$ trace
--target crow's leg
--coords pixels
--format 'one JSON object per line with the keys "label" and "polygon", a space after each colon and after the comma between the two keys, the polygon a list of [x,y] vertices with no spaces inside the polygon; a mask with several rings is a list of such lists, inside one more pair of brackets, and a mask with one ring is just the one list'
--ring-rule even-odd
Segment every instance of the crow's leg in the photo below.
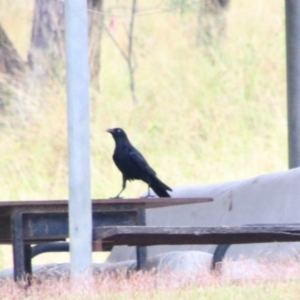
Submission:
{"label": "crow's leg", "polygon": [[125,190],[126,186],[126,181],[127,181],[125,177],[123,175],[122,182],[122,187],[121,191],[116,195],[118,196],[112,197],[114,199],[119,198],[123,198],[119,196],[121,195],[120,194]]}
{"label": "crow's leg", "polygon": [[148,192],[146,196],[142,198],[151,198],[156,197],[150,194],[150,184],[148,181]]}

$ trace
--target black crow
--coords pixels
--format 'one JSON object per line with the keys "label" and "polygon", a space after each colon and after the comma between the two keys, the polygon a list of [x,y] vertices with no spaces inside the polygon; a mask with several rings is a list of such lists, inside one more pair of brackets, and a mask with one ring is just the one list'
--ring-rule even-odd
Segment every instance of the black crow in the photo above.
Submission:
{"label": "black crow", "polygon": [[121,172],[123,177],[122,188],[121,190],[115,198],[119,198],[120,194],[125,190],[127,180],[131,181],[136,179],[141,180],[148,184],[148,193],[146,197],[150,197],[150,188],[160,197],[170,197],[167,191],[172,191],[172,189],[162,182],[156,175],[155,171],[150,167],[145,159],[141,153],[137,149],[133,147],[128,138],[124,130],[120,128],[115,128],[111,129],[108,129],[107,132],[111,133],[115,141],[115,149],[113,155],[113,159],[116,165]]}

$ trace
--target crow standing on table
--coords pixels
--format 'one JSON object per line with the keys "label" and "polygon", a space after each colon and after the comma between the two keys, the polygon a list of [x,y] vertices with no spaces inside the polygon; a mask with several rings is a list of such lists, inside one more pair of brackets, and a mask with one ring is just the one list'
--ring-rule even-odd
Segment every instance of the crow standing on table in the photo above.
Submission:
{"label": "crow standing on table", "polygon": [[122,189],[115,198],[119,198],[120,194],[125,190],[127,180],[131,181],[136,179],[144,181],[148,184],[148,192],[147,197],[150,197],[150,188],[160,197],[170,197],[167,191],[172,191],[172,189],[166,185],[161,181],[157,177],[155,171],[150,167],[145,159],[141,153],[136,149],[132,145],[123,129],[119,128],[112,129],[108,129],[107,132],[111,133],[114,139],[116,144],[115,149],[113,155],[113,159],[116,165],[121,172],[123,177]]}

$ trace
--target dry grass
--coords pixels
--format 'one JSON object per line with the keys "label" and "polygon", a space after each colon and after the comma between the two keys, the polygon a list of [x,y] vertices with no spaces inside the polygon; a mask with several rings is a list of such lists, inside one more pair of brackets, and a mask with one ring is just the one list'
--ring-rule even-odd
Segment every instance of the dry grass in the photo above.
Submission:
{"label": "dry grass", "polygon": [[206,299],[223,300],[228,299],[232,300],[243,299],[247,299],[251,300],[258,299],[298,299],[300,288],[298,283],[300,278],[300,274],[299,261],[292,260],[274,263],[266,262],[262,263],[259,271],[249,274],[238,280],[229,273],[224,276],[219,276],[212,274],[199,274],[187,280],[183,274],[166,273],[158,275],[153,272],[141,273],[134,273],[128,276],[123,273],[107,276],[100,275],[96,277],[93,285],[83,280],[74,286],[66,279],[54,280],[56,279],[35,279],[30,289],[20,282],[17,286],[12,280],[0,281],[0,299],[28,299],[33,300],[44,299],[68,300],[87,299],[174,299]]}

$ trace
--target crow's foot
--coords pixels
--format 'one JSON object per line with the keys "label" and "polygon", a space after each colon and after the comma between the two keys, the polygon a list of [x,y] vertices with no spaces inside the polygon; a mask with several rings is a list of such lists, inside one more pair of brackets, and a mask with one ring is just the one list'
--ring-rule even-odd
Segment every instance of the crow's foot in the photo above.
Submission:
{"label": "crow's foot", "polygon": [[150,194],[147,195],[140,198],[155,198],[155,196]]}

